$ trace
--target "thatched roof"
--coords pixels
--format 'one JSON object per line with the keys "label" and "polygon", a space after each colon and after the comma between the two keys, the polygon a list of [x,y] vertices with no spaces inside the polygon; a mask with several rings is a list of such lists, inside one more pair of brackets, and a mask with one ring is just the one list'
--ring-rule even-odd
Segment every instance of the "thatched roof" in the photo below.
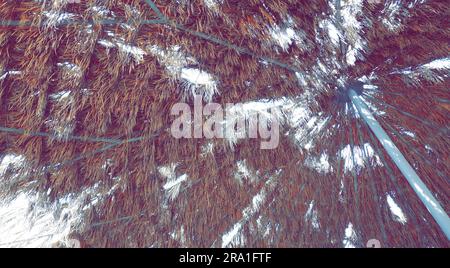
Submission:
{"label": "thatched roof", "polygon": [[[450,11],[447,1],[305,1],[291,0],[261,1],[204,0],[156,1],[133,0],[43,1],[0,1],[0,91],[0,157],[19,157],[21,165],[10,165],[1,175],[2,198],[13,198],[22,192],[40,193],[37,204],[60,204],[62,199],[82,196],[76,213],[81,219],[71,223],[70,236],[81,240],[83,246],[182,247],[186,246],[215,247],[226,246],[321,247],[364,246],[367,240],[376,238],[385,246],[448,246],[448,241],[376,139],[348,102],[342,101],[342,87],[358,79],[366,84],[363,94],[380,122],[429,188],[448,212],[449,144],[449,68],[448,64],[450,29],[444,26]],[[220,103],[248,103],[244,114],[252,111],[255,103],[280,107],[283,121],[280,145],[274,150],[260,150],[258,140],[196,139],[174,139],[169,130],[174,117],[170,115],[170,108],[177,102],[193,103],[193,93],[202,94],[205,100]]]}

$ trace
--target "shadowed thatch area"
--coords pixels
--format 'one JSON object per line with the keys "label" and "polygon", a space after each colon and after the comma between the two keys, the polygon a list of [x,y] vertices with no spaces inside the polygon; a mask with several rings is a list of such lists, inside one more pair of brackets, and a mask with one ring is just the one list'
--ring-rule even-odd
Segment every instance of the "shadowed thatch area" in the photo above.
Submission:
{"label": "shadowed thatch area", "polygon": [[[15,246],[38,240],[37,246],[64,245],[69,238],[77,238],[84,247],[364,247],[369,239],[378,239],[384,247],[448,247],[448,240],[352,105],[342,97],[346,86],[357,79],[365,84],[361,94],[385,130],[447,212],[449,208],[449,55],[450,28],[443,26],[450,12],[447,1],[390,1],[206,0],[152,1],[146,0],[16,1],[0,0],[0,116],[0,215],[8,220],[14,204],[28,204],[31,222],[41,226],[43,231],[33,235],[11,235],[0,240],[1,246]],[[245,104],[240,116],[245,117],[259,109],[279,107],[280,143],[274,150],[260,150],[259,139],[174,139],[169,131],[172,123],[171,108],[178,102],[194,103],[193,94],[202,95],[204,102]],[[48,213],[51,224],[43,220]]]}

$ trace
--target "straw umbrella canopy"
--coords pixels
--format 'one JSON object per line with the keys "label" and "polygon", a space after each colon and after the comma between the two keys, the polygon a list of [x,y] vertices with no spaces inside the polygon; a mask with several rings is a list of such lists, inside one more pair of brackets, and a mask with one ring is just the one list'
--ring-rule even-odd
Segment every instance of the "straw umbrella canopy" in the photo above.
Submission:
{"label": "straw umbrella canopy", "polygon": [[[37,204],[61,204],[63,198],[78,201],[74,214],[80,218],[70,223],[69,237],[76,237],[85,247],[231,247],[320,247],[365,246],[368,240],[377,239],[385,246],[448,246],[448,241],[392,161],[346,97],[347,86],[358,81],[365,84],[361,94],[381,124],[444,208],[448,211],[449,94],[448,65],[450,29],[442,25],[448,20],[450,8],[446,1],[299,1],[287,0],[265,1],[204,0],[156,1],[145,0],[33,1],[2,1],[0,6],[0,88],[0,157],[19,157],[20,161],[1,170],[1,196],[10,199],[22,192],[40,193]],[[221,139],[176,139],[171,134],[171,108],[181,101],[193,106],[195,94],[202,96],[204,102],[245,104],[237,116],[246,117],[262,108],[279,108],[280,144],[272,150],[260,150],[260,139]]]}

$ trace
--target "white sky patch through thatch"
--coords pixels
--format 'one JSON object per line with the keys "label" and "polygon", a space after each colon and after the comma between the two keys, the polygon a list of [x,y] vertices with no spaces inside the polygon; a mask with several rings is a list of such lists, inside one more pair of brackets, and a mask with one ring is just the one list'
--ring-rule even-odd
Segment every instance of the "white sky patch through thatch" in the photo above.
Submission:
{"label": "white sky patch through thatch", "polygon": [[281,48],[282,52],[287,52],[289,48],[294,45],[303,50],[308,48],[305,42],[305,33],[302,31],[295,28],[295,24],[292,18],[288,15],[284,20],[284,22],[280,25],[267,25],[269,38],[268,43],[269,45],[276,44],[275,50],[279,53],[278,48]]}
{"label": "white sky patch through thatch", "polygon": [[218,80],[214,75],[194,66],[198,64],[197,60],[191,56],[187,55],[181,51],[181,47],[177,45],[172,46],[166,49],[161,48],[155,45],[147,46],[147,51],[154,56],[156,56],[161,64],[165,66],[167,73],[175,80],[179,80],[182,84],[182,89],[187,96],[192,97],[195,95],[201,95],[205,101],[210,102],[212,101],[215,95],[220,94],[218,87]]}
{"label": "white sky patch through thatch", "polygon": [[354,169],[358,173],[361,168],[367,166],[368,162],[372,166],[383,166],[381,160],[372,147],[369,143],[365,143],[362,147],[354,145],[352,149],[349,143],[344,148],[339,151],[338,156],[344,160],[344,172],[350,172]]}
{"label": "white sky patch through thatch", "polygon": [[212,101],[214,95],[219,94],[218,88],[218,84],[214,78],[210,73],[204,71],[197,68],[181,68],[181,79],[183,79],[185,83],[184,86],[186,90],[190,91],[192,96],[197,95],[202,95],[205,100],[209,102]]}
{"label": "white sky patch through thatch", "polygon": [[285,28],[275,27],[270,30],[270,32],[271,36],[276,43],[285,51],[287,51],[290,46],[294,41],[296,37],[296,33],[295,33],[294,29],[293,29],[289,27]]}
{"label": "white sky patch through thatch", "polygon": [[309,203],[307,212],[305,213],[304,218],[305,222],[310,223],[314,229],[318,229],[320,228],[320,224],[318,220],[318,214],[317,210],[314,206],[315,201],[313,200]]}
{"label": "white sky patch through thatch", "polygon": [[182,183],[186,181],[188,178],[187,174],[182,174],[184,175],[178,176],[176,174],[176,167],[179,165],[176,163],[172,163],[172,164],[164,166],[158,167],[158,171],[162,177],[166,178],[166,182],[163,186],[163,188],[165,192],[168,199],[172,201],[176,199],[176,198],[179,194],[181,189]]}
{"label": "white sky patch through thatch", "polygon": [[139,47],[126,43],[123,39],[119,38],[114,38],[110,40],[104,39],[99,40],[98,43],[99,44],[106,48],[112,48],[117,47],[119,51],[125,55],[129,56],[138,64],[143,62],[143,57],[147,54],[146,51]]}
{"label": "white sky patch through thatch", "polygon": [[346,56],[346,61],[348,65],[354,65],[357,59],[362,59],[365,46],[364,40],[361,35],[362,24],[358,18],[362,13],[363,1],[361,0],[350,0],[348,1],[342,1],[343,3],[341,14],[343,22],[343,27],[349,47]]}
{"label": "white sky patch through thatch", "polygon": [[10,165],[18,166],[22,166],[24,164],[25,160],[25,159],[22,155],[8,154],[7,154],[2,157],[0,157],[0,179],[2,175],[3,176],[7,169]]}
{"label": "white sky patch through thatch", "polygon": [[[0,247],[54,247],[58,242],[69,246],[69,239],[68,235],[77,227],[82,225],[84,216],[88,209],[100,202],[102,197],[100,192],[95,186],[82,191],[79,195],[70,194],[58,199],[52,203],[47,202],[42,193],[30,192],[20,192],[12,199],[4,199],[0,204]],[[86,205],[86,200],[90,200]],[[93,198],[87,199],[89,197]]]}
{"label": "white sky patch through thatch", "polygon": [[[112,194],[117,187],[117,185],[107,189],[98,183],[94,185],[86,188],[76,194],[72,193],[58,198],[53,202],[49,202],[46,196],[51,193],[51,188],[45,193],[30,190],[17,192],[10,196],[2,197],[0,204],[0,247],[53,247],[58,243],[67,246],[72,246],[71,242],[68,236],[77,228],[83,226],[83,219],[87,212],[94,206],[103,201],[105,197]],[[20,155],[8,154],[0,159],[0,182],[8,168],[12,166],[18,168],[26,165],[26,159]],[[4,185],[0,183],[0,187]]]}
{"label": "white sky patch through thatch", "polygon": [[15,198],[8,202],[4,201],[0,203],[0,247],[51,247],[55,243],[67,240],[67,236],[71,230],[70,226],[77,220],[79,214],[76,212],[81,204],[73,202],[73,200],[69,199],[53,204],[45,206],[35,205],[40,198],[38,194],[28,193],[20,193]]}
{"label": "white sky patch through thatch", "polygon": [[229,231],[225,233],[221,236],[222,244],[221,243],[222,248],[233,246],[241,246],[245,245],[245,238],[242,233],[242,227],[250,220],[252,216],[256,214],[266,202],[266,198],[268,194],[272,191],[276,184],[276,179],[282,170],[278,170],[276,173],[267,180],[264,186],[259,193],[254,196],[251,203],[242,211],[242,218],[237,222],[233,226]]}
{"label": "white sky patch through thatch", "polygon": [[49,98],[56,101],[61,101],[66,99],[70,97],[71,91],[69,90],[65,90],[55,93],[49,95]]}
{"label": "white sky patch through thatch", "polygon": [[218,12],[221,4],[223,3],[223,0],[203,0],[204,4],[212,11],[214,12]]}
{"label": "white sky patch through thatch", "polygon": [[4,80],[7,77],[13,75],[19,75],[23,73],[20,71],[8,71],[4,73],[0,76],[0,80]]}
{"label": "white sky patch through thatch", "polygon": [[68,13],[57,11],[59,10],[52,10],[50,11],[46,11],[42,12],[46,19],[45,24],[49,26],[56,26],[65,22],[67,22],[77,17],[77,15],[72,13]]}
{"label": "white sky patch through thatch", "polygon": [[391,195],[388,194],[386,198],[387,198],[387,202],[389,206],[390,210],[395,221],[405,224],[407,221],[407,219],[402,210],[394,200]]}
{"label": "white sky patch through thatch", "polygon": [[[315,143],[315,134],[319,133],[324,127],[330,117],[324,117],[322,113],[315,114],[310,110],[308,101],[307,101],[305,96],[296,98],[260,99],[243,103],[242,105],[233,107],[233,111],[234,117],[227,117],[224,123],[225,125],[227,120],[237,120],[237,118],[244,118],[245,120],[257,114],[266,118],[268,122],[276,120],[280,126],[284,125],[288,126],[289,130],[287,134],[292,134],[293,140],[296,143],[301,147],[308,150],[314,147]],[[237,132],[235,136],[227,136],[231,149],[239,142],[238,136],[241,134]],[[274,113],[270,113],[268,109],[273,109]]]}
{"label": "white sky patch through thatch", "polygon": [[431,69],[450,69],[450,57],[446,57],[446,58],[437,59],[432,61],[428,63],[423,65],[423,67]]}
{"label": "white sky patch through thatch", "polygon": [[356,232],[354,230],[353,225],[350,221],[349,223],[345,230],[344,231],[344,235],[343,244],[344,248],[356,248],[355,243],[355,242],[357,238]]}
{"label": "white sky patch through thatch", "polygon": [[244,180],[247,180],[251,182],[249,183],[255,183],[258,179],[259,172],[257,170],[256,172],[250,169],[247,165],[246,160],[240,160],[236,162],[236,170],[234,174],[234,177],[239,184],[242,184]]}
{"label": "white sky patch through thatch", "polygon": [[306,158],[305,162],[305,166],[312,168],[318,172],[321,173],[325,173],[325,174],[333,171],[333,169],[329,162],[329,157],[326,153],[322,153],[319,157],[314,157],[310,156]]}

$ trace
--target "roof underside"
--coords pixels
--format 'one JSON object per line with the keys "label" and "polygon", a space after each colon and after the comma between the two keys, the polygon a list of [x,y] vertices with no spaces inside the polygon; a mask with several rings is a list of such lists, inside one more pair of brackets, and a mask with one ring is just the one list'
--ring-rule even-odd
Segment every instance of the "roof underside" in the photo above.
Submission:
{"label": "roof underside", "polygon": [[[223,247],[235,246],[312,247],[364,246],[369,239],[377,239],[387,246],[448,246],[448,242],[401,174],[350,104],[339,100],[340,90],[352,80],[365,82],[363,96],[377,118],[425,183],[448,212],[449,145],[449,48],[450,28],[440,26],[448,16],[450,8],[446,1],[330,1],[266,0],[238,1],[214,0],[146,1],[142,0],[116,1],[0,1],[0,94],[0,193],[4,201],[0,209],[0,232],[14,233],[9,237],[0,237],[0,244],[17,245],[13,241],[32,238],[36,245],[46,245],[72,237],[79,239],[84,246]],[[279,147],[271,150],[260,150],[260,141],[253,139],[174,139],[169,130],[174,117],[170,115],[171,107],[180,101],[193,105],[193,94],[202,95],[204,102],[243,103],[239,116],[243,117],[271,107],[279,108],[278,120],[282,121]],[[29,204],[34,204],[35,227],[51,234],[37,239],[35,235],[20,234],[21,226],[5,224],[24,215]]]}

